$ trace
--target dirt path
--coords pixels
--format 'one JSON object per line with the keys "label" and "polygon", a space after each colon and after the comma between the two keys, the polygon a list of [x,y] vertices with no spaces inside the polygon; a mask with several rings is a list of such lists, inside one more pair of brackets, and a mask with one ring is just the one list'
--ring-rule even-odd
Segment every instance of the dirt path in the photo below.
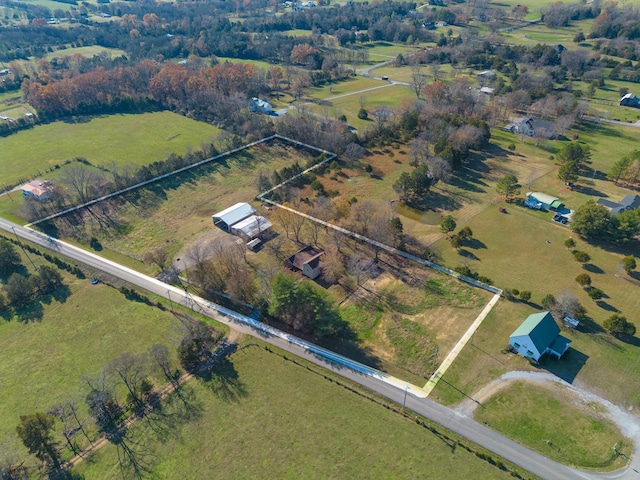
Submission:
{"label": "dirt path", "polygon": [[[102,436],[94,442],[88,447],[83,450],[77,455],[70,459],[67,465],[72,468],[79,464],[94,452],[110,443],[106,437]],[[170,382],[164,385],[158,392],[159,401],[163,400],[180,386],[195,377],[193,373],[185,373],[177,379],[175,383]],[[232,329],[220,345],[219,349],[213,354],[216,359],[220,353],[228,350],[231,346],[235,345],[237,341],[244,334]],[[132,415],[123,422],[122,428],[127,429],[141,417],[137,415]]]}

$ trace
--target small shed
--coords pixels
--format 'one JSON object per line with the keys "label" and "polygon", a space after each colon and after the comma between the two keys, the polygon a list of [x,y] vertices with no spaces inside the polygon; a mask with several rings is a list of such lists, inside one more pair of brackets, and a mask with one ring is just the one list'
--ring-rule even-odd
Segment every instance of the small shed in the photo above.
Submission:
{"label": "small shed", "polygon": [[246,242],[258,237],[263,233],[272,227],[272,223],[270,222],[264,217],[256,215],[252,215],[234,224],[230,228],[230,233],[231,233],[241,238]]}
{"label": "small shed", "polygon": [[285,264],[289,269],[302,271],[303,275],[311,279],[317,278],[321,274],[320,263],[320,258],[324,253],[322,250],[316,249],[309,245],[300,250],[286,260]]}
{"label": "small shed", "polygon": [[212,216],[213,224],[218,227],[228,232],[231,232],[231,226],[241,221],[250,216],[255,214],[255,209],[250,204],[242,202],[243,203],[238,203]]}
{"label": "small shed", "polygon": [[564,324],[566,327],[574,329],[578,327],[580,323],[580,321],[570,316],[565,316],[563,320]]}
{"label": "small shed", "polygon": [[560,335],[560,329],[553,318],[549,311],[530,315],[510,336],[509,343],[517,353],[527,358],[535,361],[539,361],[540,357],[546,353],[556,356],[559,359],[569,348],[571,342],[572,341]]}

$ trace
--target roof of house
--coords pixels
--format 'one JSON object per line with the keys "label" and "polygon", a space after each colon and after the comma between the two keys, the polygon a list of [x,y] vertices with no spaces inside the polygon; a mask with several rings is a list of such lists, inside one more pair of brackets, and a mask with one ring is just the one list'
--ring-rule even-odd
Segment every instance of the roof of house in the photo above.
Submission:
{"label": "roof of house", "polygon": [[478,76],[489,77],[495,77],[496,75],[496,73],[490,70],[488,70],[478,73]]}
{"label": "roof of house", "polygon": [[48,193],[53,190],[53,186],[50,182],[44,181],[34,181],[24,184],[21,188],[22,192],[27,192],[35,196],[39,197]]}
{"label": "roof of house", "polygon": [[307,265],[314,269],[319,263],[320,256],[325,252],[321,250],[316,249],[309,245],[300,250],[290,257],[288,260],[296,269],[303,270],[304,265]]}
{"label": "roof of house", "polygon": [[604,206],[607,208],[612,209],[620,207],[620,205],[616,202],[611,201],[603,198],[599,198],[596,203],[596,204]]}
{"label": "roof of house", "polygon": [[627,194],[619,203],[619,204],[627,209],[635,209],[639,207],[640,207],[640,195],[634,194]]}
{"label": "roof of house", "polygon": [[234,231],[241,231],[249,237],[254,237],[272,227],[272,223],[268,221],[265,217],[255,215],[251,215],[245,219],[231,226]]}
{"label": "roof of house", "polygon": [[214,220],[217,219],[221,220],[229,226],[233,225],[238,222],[255,213],[255,209],[251,205],[247,203],[242,202],[234,205],[212,216]]}
{"label": "roof of house", "polygon": [[566,338],[561,335],[557,335],[549,347],[551,350],[560,354],[563,354],[572,341]]}
{"label": "roof of house", "polygon": [[511,337],[522,336],[528,336],[541,354],[545,349],[554,343],[560,332],[560,329],[553,318],[549,311],[530,315],[511,335]]}
{"label": "roof of house", "polygon": [[635,101],[640,101],[636,96],[635,94],[631,93],[627,93],[621,98],[621,102],[623,100],[627,100],[627,99]]}
{"label": "roof of house", "polygon": [[547,194],[540,192],[533,192],[529,195],[540,202],[554,206],[554,203],[559,202],[559,204],[561,204],[560,200],[557,198]]}

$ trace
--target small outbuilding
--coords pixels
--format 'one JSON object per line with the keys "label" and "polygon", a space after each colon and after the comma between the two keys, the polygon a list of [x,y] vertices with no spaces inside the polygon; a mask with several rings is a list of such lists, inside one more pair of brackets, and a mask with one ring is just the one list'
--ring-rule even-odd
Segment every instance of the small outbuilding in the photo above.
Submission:
{"label": "small outbuilding", "polygon": [[243,203],[238,203],[212,216],[213,224],[225,231],[231,233],[231,226],[255,214],[256,212],[254,208],[250,204],[242,202]]}
{"label": "small outbuilding", "polygon": [[270,222],[264,217],[256,215],[252,215],[234,224],[230,228],[231,233],[241,238],[246,242],[248,242],[258,237],[272,227],[272,223]]}
{"label": "small outbuilding", "polygon": [[538,192],[531,192],[527,193],[528,200],[531,203],[541,204],[541,207],[546,210],[558,210],[564,206],[563,202],[559,199],[550,195],[544,193]]}
{"label": "small outbuilding", "polygon": [[559,359],[569,348],[571,341],[560,334],[560,329],[549,311],[530,315],[510,336],[509,343],[516,352],[521,355],[538,363],[541,356],[548,353],[555,356]]}
{"label": "small outbuilding", "polygon": [[320,263],[320,258],[324,253],[322,250],[316,249],[309,245],[300,250],[286,260],[285,264],[289,269],[302,271],[303,275],[311,279],[317,278],[321,274]]}

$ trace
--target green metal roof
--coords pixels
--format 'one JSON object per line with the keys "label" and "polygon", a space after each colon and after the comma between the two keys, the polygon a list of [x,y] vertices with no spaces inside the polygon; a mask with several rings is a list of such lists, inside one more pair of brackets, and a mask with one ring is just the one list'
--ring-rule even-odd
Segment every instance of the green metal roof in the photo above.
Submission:
{"label": "green metal roof", "polygon": [[558,335],[549,347],[553,351],[559,354],[563,354],[566,350],[571,342],[572,341],[561,335]]}
{"label": "green metal roof", "polygon": [[531,197],[535,198],[537,201],[550,205],[559,200],[558,198],[541,192],[533,192],[532,194],[531,192]]}
{"label": "green metal roof", "polygon": [[511,337],[520,336],[528,336],[537,348],[539,352],[542,352],[553,343],[560,333],[560,329],[557,325],[549,311],[530,315],[511,335]]}
{"label": "green metal roof", "polygon": [[563,204],[564,203],[560,200],[555,200],[550,204],[551,208],[552,208],[556,209],[561,207]]}

